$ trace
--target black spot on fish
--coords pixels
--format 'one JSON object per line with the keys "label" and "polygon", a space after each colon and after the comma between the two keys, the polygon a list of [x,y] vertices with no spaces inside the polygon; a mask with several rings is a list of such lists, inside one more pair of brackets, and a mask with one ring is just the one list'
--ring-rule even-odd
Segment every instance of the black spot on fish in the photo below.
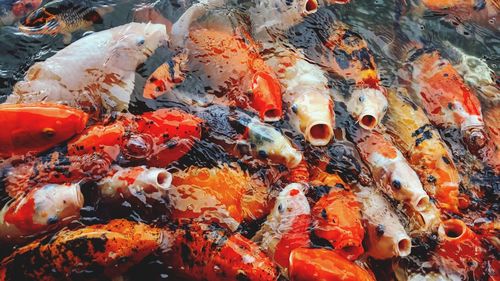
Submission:
{"label": "black spot on fish", "polygon": [[451,161],[447,156],[443,156],[442,158],[445,163],[449,165],[450,163],[451,165]]}
{"label": "black spot on fish", "polygon": [[187,244],[183,243],[181,245],[181,256],[184,264],[188,266],[189,267],[193,267],[195,262],[192,256],[191,257],[192,253],[191,250]]}
{"label": "black spot on fish", "polygon": [[321,213],[321,217],[326,220],[327,218],[327,213],[326,209],[322,209]]}
{"label": "black spot on fish", "polygon": [[347,53],[343,50],[337,48],[335,50],[334,49],[335,59],[340,68],[344,70],[350,67],[350,60],[351,59],[348,53]]}
{"label": "black spot on fish", "polygon": [[385,232],[385,226],[381,224],[380,224],[378,225],[377,225],[375,230],[376,230],[377,237],[378,235],[379,237],[383,235]]}
{"label": "black spot on fish", "polygon": [[401,185],[402,186],[400,181],[398,180],[393,180],[392,183],[392,187],[397,190],[401,189]]}
{"label": "black spot on fish", "polygon": [[431,139],[432,139],[433,135],[431,131],[425,131],[420,138],[416,139],[415,145],[418,146],[426,140]]}
{"label": "black spot on fish", "polygon": [[431,183],[435,183],[436,182],[436,178],[432,175],[429,175],[427,179],[428,182]]}
{"label": "black spot on fish", "polygon": [[236,279],[238,281],[251,281],[251,279],[247,276],[245,272],[239,272],[238,274],[237,272]]}

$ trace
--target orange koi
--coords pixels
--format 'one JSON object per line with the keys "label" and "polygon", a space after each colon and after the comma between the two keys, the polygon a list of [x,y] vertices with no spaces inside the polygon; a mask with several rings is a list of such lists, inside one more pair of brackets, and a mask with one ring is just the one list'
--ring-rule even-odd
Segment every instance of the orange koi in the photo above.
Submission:
{"label": "orange koi", "polygon": [[330,192],[319,199],[314,206],[311,211],[313,222],[315,226],[313,232],[320,238],[327,240],[334,247],[335,251],[344,257],[350,260],[356,260],[364,251],[362,244],[364,236],[364,230],[361,221],[360,203],[356,201],[356,197],[350,191],[339,189],[335,185],[340,184],[346,186],[344,182],[340,180],[337,184],[331,186]]}
{"label": "orange koi", "polygon": [[139,116],[127,114],[118,116],[118,121],[109,125],[97,125],[89,128],[80,136],[68,142],[68,155],[64,155],[59,152],[55,152],[33,161],[14,167],[10,172],[7,178],[7,189],[16,192],[44,183],[56,183],[77,182],[83,180],[99,180],[108,174],[112,164],[117,161],[120,154],[127,165],[130,162],[156,167],[164,167],[177,160],[189,151],[194,144],[195,140],[201,138],[201,119],[177,109],[161,109],[154,112],[149,112]]}
{"label": "orange koi", "polygon": [[298,166],[291,169],[288,175],[288,181],[291,182],[302,183],[306,184],[309,183],[310,176],[307,162],[303,160],[298,165]]}
{"label": "orange koi", "polygon": [[389,134],[394,138],[394,142],[406,157],[409,163],[418,175],[425,191],[432,197],[436,199],[439,208],[453,212],[458,214],[458,199],[460,179],[457,169],[453,161],[452,155],[444,142],[441,138],[439,132],[430,124],[429,120],[421,108],[411,102],[406,94],[404,89],[399,89],[398,92],[391,90],[387,93],[390,106],[385,123]]}
{"label": "orange koi", "polygon": [[34,189],[24,195],[19,196],[13,201],[6,204],[0,212],[0,240],[7,241],[16,241],[31,235],[37,235],[63,226],[72,220],[78,218],[80,210],[83,206],[83,197],[78,184],[67,185],[61,185],[49,184],[42,187]]}
{"label": "orange koi", "polygon": [[280,193],[275,203],[274,208],[261,228],[251,240],[258,242],[261,247],[280,267],[283,273],[287,273],[291,251],[296,248],[303,247],[308,247],[310,243],[309,231],[311,220],[311,213],[309,204],[304,194],[304,186],[297,183],[292,183],[285,187]]}
{"label": "orange koi", "polygon": [[216,198],[229,212],[230,216],[240,223],[244,220],[250,221],[261,218],[269,213],[270,207],[268,204],[269,198],[268,188],[264,183],[255,177],[252,177],[238,166],[234,165],[223,165],[213,169],[192,167],[184,171],[174,173],[172,184],[175,186],[187,185],[196,188],[200,188],[210,195]]}
{"label": "orange koi", "polygon": [[366,132],[359,130],[354,138],[356,144],[364,161],[368,164],[374,178],[378,183],[378,185],[387,195],[396,200],[406,203],[416,210],[420,211],[428,208],[429,200],[429,196],[426,194],[418,177],[414,170],[410,167],[407,161],[402,154],[391,141],[378,131]]}
{"label": "orange koi", "polygon": [[6,158],[17,155],[22,155],[30,153],[38,154],[61,143],[82,132],[85,128],[89,116],[83,111],[62,105],[45,103],[37,103],[35,104],[4,104],[0,105],[0,124],[2,128],[0,135],[0,158]]}
{"label": "orange koi", "polygon": [[230,235],[225,231],[214,226],[196,225],[181,225],[176,228],[174,236],[175,238],[172,242],[172,249],[163,256],[164,263],[174,271],[174,273],[189,280],[198,281],[204,280],[212,281],[249,280],[272,281],[277,279],[276,267],[271,261],[259,248],[256,244],[237,233]]}
{"label": "orange koi", "polygon": [[456,16],[462,20],[478,22],[484,25],[489,26],[494,29],[498,30],[498,25],[496,21],[500,7],[500,3],[495,0],[481,0],[477,1],[463,0],[423,0],[422,3],[426,8],[433,11],[442,13],[444,12]]}
{"label": "orange koi", "polygon": [[416,57],[412,63],[413,72],[412,84],[415,92],[433,125],[442,128],[455,127],[461,130],[463,139],[468,148],[472,153],[476,153],[486,144],[487,138],[484,128],[480,102],[475,95],[465,83],[462,78],[448,60],[442,58],[437,51],[427,52],[422,49],[415,51],[412,57]]}
{"label": "orange koi", "polygon": [[356,281],[360,280],[367,281],[374,281],[376,280],[373,274],[369,270],[365,269],[346,259],[336,252],[325,249],[316,249],[298,248],[293,250],[290,257],[290,265],[289,269],[291,281],[308,281],[312,280],[321,281]]}
{"label": "orange koi", "polygon": [[140,223],[136,223],[121,219],[117,219],[103,225],[94,225],[75,230],[63,230],[53,236],[38,240],[18,249],[0,262],[0,280],[41,280],[48,281],[85,279],[86,274],[92,274],[92,278],[101,279],[115,277],[126,272],[131,266],[140,262],[143,258],[161,248],[165,242],[169,242],[164,231]]}
{"label": "orange koi", "polygon": [[485,252],[481,245],[479,237],[472,230],[467,227],[463,221],[456,219],[450,219],[442,223],[438,230],[439,243],[436,252],[435,261],[448,270],[458,273],[464,277],[469,276],[469,272],[473,274],[477,280],[482,274],[483,261],[485,257]]}
{"label": "orange koi", "polygon": [[[260,118],[265,121],[276,121],[281,119],[282,113],[281,86],[275,75],[260,56],[255,46],[247,42],[253,42],[244,34],[239,37],[226,32],[202,28],[189,31],[189,39],[185,48],[189,51],[185,62],[187,70],[196,75],[205,83],[204,87],[209,93],[222,98],[219,103],[228,103],[243,108],[252,108],[259,113]],[[172,83],[177,75],[170,73],[170,68],[164,65],[151,76],[146,84],[145,97],[156,97],[162,89],[168,90],[173,87]]]}

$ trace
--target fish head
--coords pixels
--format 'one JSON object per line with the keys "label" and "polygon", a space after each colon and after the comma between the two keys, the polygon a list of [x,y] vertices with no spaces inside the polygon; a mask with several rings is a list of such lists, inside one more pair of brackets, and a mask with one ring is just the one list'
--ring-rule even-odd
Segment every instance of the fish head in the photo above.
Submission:
{"label": "fish head", "polygon": [[273,75],[266,72],[258,71],[253,76],[251,90],[253,94],[253,105],[254,109],[258,111],[261,119],[266,122],[272,122],[280,120],[282,115],[282,108],[281,87],[279,82],[277,78]]}
{"label": "fish head", "polygon": [[109,65],[127,71],[134,71],[138,65],[143,63],[154,53],[156,49],[162,46],[165,46],[168,38],[165,25],[161,24],[141,23],[132,23],[113,29],[117,31],[117,33],[113,35],[111,42],[111,54],[105,65],[105,67]]}
{"label": "fish head", "polygon": [[404,198],[408,198],[409,202],[408,202],[415,210],[420,211],[427,209],[429,207],[430,201],[429,196],[426,194],[418,177],[414,170],[410,166],[401,163],[394,166],[388,176],[388,184],[390,188],[396,197]]}
{"label": "fish head", "polygon": [[280,192],[278,196],[274,207],[270,215],[277,223],[275,231],[278,231],[279,233],[283,233],[293,229],[294,225],[295,219],[302,215],[310,215],[310,207],[306,197],[304,193],[305,187],[304,185],[297,183],[293,183],[288,185]]}
{"label": "fish head", "polygon": [[17,125],[13,130],[0,134],[4,141],[0,140],[0,143],[12,143],[14,148],[13,153],[41,152],[71,138],[75,135],[83,131],[86,126],[88,118],[87,114],[80,110],[57,104],[38,103],[40,104],[6,104],[0,106],[0,118],[1,122],[12,122]]}
{"label": "fish head", "polygon": [[373,130],[380,122],[384,116],[388,108],[388,101],[382,89],[366,88],[354,90],[350,99],[347,104],[347,107],[350,113],[359,123],[361,127],[367,130]]}

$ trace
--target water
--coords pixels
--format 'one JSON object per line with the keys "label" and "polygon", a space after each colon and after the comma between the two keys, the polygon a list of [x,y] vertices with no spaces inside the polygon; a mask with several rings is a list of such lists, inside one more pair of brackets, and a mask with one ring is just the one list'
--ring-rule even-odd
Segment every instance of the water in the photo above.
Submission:
{"label": "water", "polygon": [[[365,40],[374,56],[382,86],[389,87],[397,86],[401,76],[402,61],[398,56],[408,41],[422,42],[439,50],[446,56],[450,50],[446,42],[461,49],[467,54],[483,59],[495,74],[497,87],[500,68],[500,38],[498,30],[472,22],[461,22],[459,18],[421,10],[419,3],[402,1],[364,0],[353,0],[351,4],[331,6],[309,17],[309,24],[302,23],[286,32],[278,33],[283,38],[288,38],[294,47],[305,47],[312,55],[319,50],[311,42],[321,45],[314,32],[322,28],[310,24],[319,13],[327,14],[333,21],[338,20],[345,23]],[[143,64],[136,69],[135,84],[129,107],[130,112],[137,115],[162,108],[179,108],[207,120],[208,125],[203,129],[203,140],[196,142],[189,152],[167,169],[173,173],[186,169],[192,166],[214,168],[222,164],[237,163],[245,173],[249,173],[255,181],[261,182],[269,188],[269,200],[264,213],[272,208],[274,198],[287,182],[287,168],[283,165],[271,165],[266,159],[271,156],[251,154],[252,145],[239,143],[234,140],[243,134],[244,130],[230,122],[219,122],[218,110],[208,111],[163,96],[156,100],[148,100],[143,97],[143,89],[149,76],[163,63],[173,61],[176,51],[162,46]],[[335,102],[336,127],[334,131],[336,142],[327,147],[314,147],[307,143],[302,135],[292,127],[289,116],[284,116],[283,120],[273,123],[274,128],[288,138],[304,155],[311,166],[325,165],[326,172],[340,174],[345,181],[368,186],[375,183],[368,167],[361,158],[352,141],[356,127],[345,105]],[[441,135],[452,152],[462,179],[460,191],[470,196],[470,207],[460,215],[454,214],[449,217],[458,217],[470,225],[497,220],[500,177],[467,151],[457,129],[440,129]],[[11,93],[15,83],[22,80],[29,67],[52,56],[67,46],[62,35],[25,35],[14,26],[0,26],[0,102],[4,101]],[[81,188],[85,201],[78,220],[71,222],[68,227],[73,228],[107,222],[112,219],[123,218],[160,227],[169,225],[171,213],[168,200],[138,200],[134,198],[110,204],[100,198],[97,185],[90,181],[83,184]],[[96,32],[134,21],[141,9],[152,7],[171,23],[175,22],[192,3],[180,0],[137,1],[125,0],[118,1],[102,0],[96,1],[84,1],[86,5],[98,7],[113,7],[112,11],[104,15],[102,23],[93,25],[91,30],[79,30],[72,33],[72,41]],[[437,234],[412,237],[412,255],[401,259],[378,260],[362,258],[361,263],[367,265],[375,274],[378,280],[395,280],[395,275],[401,276],[410,273],[425,273],[440,268],[429,264],[437,245]],[[131,268],[125,275],[125,280],[179,280],[174,269],[170,268],[157,254],[152,254]],[[190,93],[190,97],[197,97],[196,93],[218,89],[207,88],[204,80],[194,76],[177,89],[182,93]],[[263,224],[266,216],[262,216],[252,220],[243,220],[237,231],[247,238],[251,238]],[[226,22],[223,16],[203,19],[216,25],[229,24],[245,26],[245,14],[238,11],[249,3],[237,3],[239,9],[230,11],[239,17]],[[352,81],[330,77],[328,86],[348,97],[353,86]],[[408,229],[410,224],[400,204],[391,200],[404,226]],[[0,257],[4,257],[24,243],[0,246]],[[0,167],[0,176],[5,178],[12,167],[19,163],[6,161]],[[484,245],[490,246],[487,256],[491,261],[497,258],[498,248],[485,240]],[[308,195],[312,204],[326,191],[319,187]],[[323,240],[313,235],[310,242],[315,246],[332,246]],[[68,153],[63,145],[44,154],[49,160],[52,152]],[[0,192],[2,205],[10,200],[6,192]],[[481,99],[484,108],[493,107],[489,100]],[[117,164],[130,165],[129,159],[120,159]],[[227,10],[223,9],[213,12],[225,14]],[[224,109],[219,113],[226,118],[229,113],[225,113]],[[300,37],[295,35],[297,31],[303,32]],[[256,114],[243,112],[251,117]],[[230,198],[233,194],[222,194]]]}

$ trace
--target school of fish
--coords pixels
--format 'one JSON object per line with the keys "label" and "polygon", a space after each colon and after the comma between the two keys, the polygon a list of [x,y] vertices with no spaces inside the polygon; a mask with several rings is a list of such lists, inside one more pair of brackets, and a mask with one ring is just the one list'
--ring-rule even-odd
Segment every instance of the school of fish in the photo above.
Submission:
{"label": "school of fish", "polygon": [[[500,190],[500,86],[498,77],[483,61],[445,42],[443,48],[397,36],[398,79],[389,85],[380,78],[381,67],[365,39],[332,12],[338,5],[356,5],[356,0],[201,0],[193,4],[177,1],[184,12],[175,21],[150,6],[133,11],[136,21],[91,33],[119,4],[95,5],[92,1],[59,0],[47,1],[0,1],[0,25],[12,25],[27,36],[48,36],[62,41],[66,47],[29,67],[0,108],[0,218],[0,280],[131,280],[157,272],[157,280],[242,281],[357,281],[386,280],[409,281],[500,280],[500,226],[497,215]],[[499,1],[422,0],[415,14],[425,11],[457,16],[498,32]],[[171,55],[148,72],[143,82],[136,71],[162,50]],[[490,175],[491,182],[480,186],[473,181],[476,171]],[[131,110],[130,103],[137,99],[152,107],[142,112]],[[73,35],[86,30],[84,37]]]}

